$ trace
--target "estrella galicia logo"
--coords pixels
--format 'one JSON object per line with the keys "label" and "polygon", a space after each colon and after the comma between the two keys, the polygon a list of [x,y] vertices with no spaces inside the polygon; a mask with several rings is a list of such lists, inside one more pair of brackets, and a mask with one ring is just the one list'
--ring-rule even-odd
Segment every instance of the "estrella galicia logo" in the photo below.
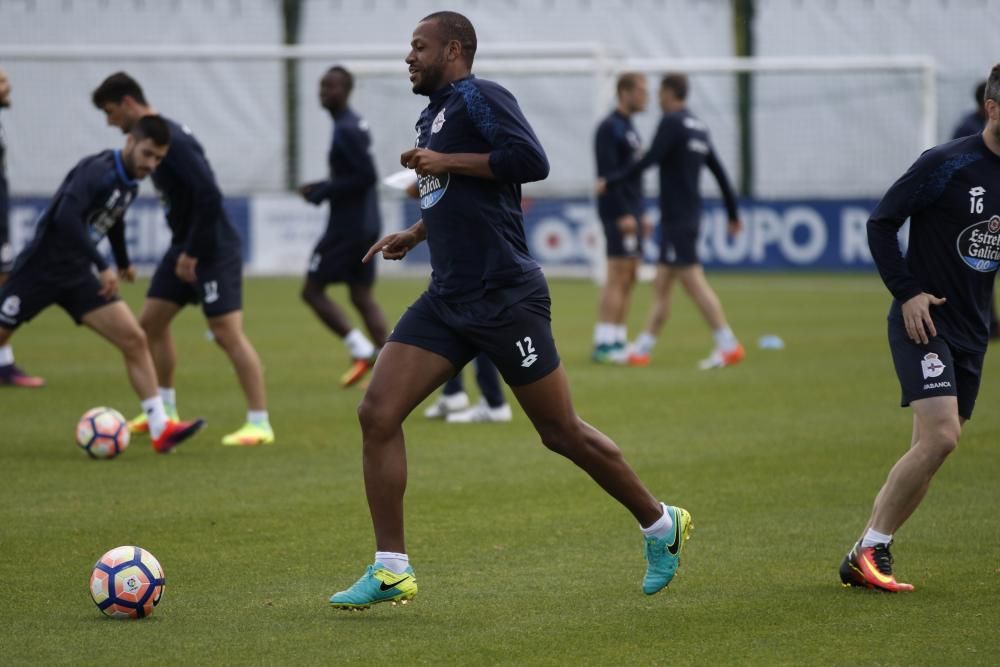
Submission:
{"label": "estrella galicia logo", "polygon": [[450,173],[443,176],[433,176],[431,175],[421,176],[418,181],[418,189],[420,200],[420,206],[422,210],[429,209],[438,203],[444,196],[450,182]]}
{"label": "estrella galicia logo", "polygon": [[986,273],[996,271],[1000,263],[1000,216],[994,215],[990,219],[981,221],[969,226],[959,234],[956,244],[957,251],[962,260],[971,268],[977,271]]}

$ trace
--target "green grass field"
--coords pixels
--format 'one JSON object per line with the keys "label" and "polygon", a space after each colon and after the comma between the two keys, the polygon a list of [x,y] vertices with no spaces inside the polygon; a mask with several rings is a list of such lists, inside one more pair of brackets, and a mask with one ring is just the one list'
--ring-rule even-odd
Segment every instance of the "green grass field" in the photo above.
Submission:
{"label": "green grass field", "polygon": [[[580,415],[613,437],[654,494],[691,510],[696,528],[678,577],[667,591],[649,598],[639,592],[643,567],[640,536],[632,518],[571,464],[542,448],[522,412],[505,425],[443,425],[414,416],[407,424],[409,463],[407,537],[421,592],[414,604],[353,613],[328,609],[328,595],[354,582],[372,558],[373,543],[361,479],[357,390],[341,390],[335,381],[347,363],[342,345],[324,331],[298,299],[298,279],[251,279],[246,282],[247,328],[265,363],[277,446],[253,449],[221,448],[219,438],[242,423],[244,404],[223,353],[206,341],[200,313],[189,309],[175,324],[180,360],[177,382],[181,415],[207,417],[205,432],[170,456],[155,455],[142,437],[114,461],[90,461],[73,444],[75,419],[93,405],[108,404],[130,415],[137,410],[117,352],[52,308],[14,338],[19,363],[50,382],[44,390],[0,390],[0,663],[375,664],[715,665],[720,664],[996,664],[1000,657],[1000,411],[1000,357],[988,357],[978,409],[955,456],[940,471],[925,503],[898,535],[894,551],[899,578],[916,583],[916,593],[896,596],[840,588],[835,568],[866,520],[873,496],[909,440],[911,413],[898,408],[898,390],[883,332],[888,295],[876,276],[720,274],[712,278],[749,353],[743,366],[701,373],[694,366],[710,347],[710,336],[685,297],[680,299],[650,368],[599,368],[588,360],[596,290],[589,282],[552,280],[555,331]],[[131,623],[105,619],[89,599],[90,567],[104,551],[120,544],[139,544],[158,556],[169,579],[162,602],[150,619]],[[383,280],[378,295],[393,320],[417,294],[425,280]],[[784,351],[756,350],[759,335],[778,333],[788,345]],[[648,300],[648,285],[640,285],[630,327],[638,329]],[[144,285],[124,288],[131,305],[140,303]]]}

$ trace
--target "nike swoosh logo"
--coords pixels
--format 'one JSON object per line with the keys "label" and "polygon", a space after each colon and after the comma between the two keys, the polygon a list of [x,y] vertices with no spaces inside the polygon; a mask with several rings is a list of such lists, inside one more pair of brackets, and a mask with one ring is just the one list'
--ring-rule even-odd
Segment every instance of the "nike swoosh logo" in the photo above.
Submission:
{"label": "nike swoosh logo", "polygon": [[380,591],[387,591],[397,586],[405,581],[411,577],[408,575],[397,581],[391,583],[387,582],[381,582],[380,587]]}
{"label": "nike swoosh logo", "polygon": [[675,538],[672,544],[667,545],[668,552],[672,555],[677,555],[679,551],[681,539],[681,527],[680,522],[681,518],[679,513],[677,513],[672,515],[675,520]]}

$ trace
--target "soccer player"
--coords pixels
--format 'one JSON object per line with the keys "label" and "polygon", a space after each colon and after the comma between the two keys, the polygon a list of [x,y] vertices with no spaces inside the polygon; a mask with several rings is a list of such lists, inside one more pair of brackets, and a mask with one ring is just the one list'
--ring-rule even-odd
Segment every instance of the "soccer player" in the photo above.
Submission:
{"label": "soccer player", "polygon": [[[9,190],[6,175],[6,164],[5,159],[6,149],[2,124],[0,126],[0,287],[4,284],[13,266],[14,257],[9,237]],[[44,380],[26,373],[15,364],[13,350],[9,344],[0,345],[0,386],[35,388],[44,386]],[[12,86],[4,70],[0,68],[0,110],[10,106]]]}
{"label": "soccer player", "polygon": [[729,326],[718,297],[707,281],[697,253],[702,204],[699,184],[702,165],[707,166],[719,184],[729,221],[728,231],[733,235],[741,230],[735,195],[725,171],[714,152],[706,125],[687,109],[688,80],[685,74],[671,73],[662,77],[659,99],[663,115],[649,150],[641,159],[622,171],[598,183],[599,192],[654,165],[659,166],[660,254],[654,286],[655,298],[650,310],[645,330],[634,343],[628,362],[634,365],[648,365],[656,339],[670,314],[673,285],[679,280],[712,330],[715,343],[712,353],[698,365],[703,369],[720,368],[741,362],[746,353]]}
{"label": "soccer player", "polygon": [[[172,232],[171,245],[154,273],[140,317],[156,367],[160,391],[170,413],[177,416],[177,405],[174,384],[176,353],[169,324],[184,305],[200,302],[214,340],[226,353],[234,367],[248,404],[247,420],[244,426],[223,438],[223,445],[256,445],[274,443],[274,434],[269,422],[261,363],[255,350],[243,331],[242,296],[242,263],[240,238],[224,212],[221,193],[201,145],[187,128],[167,119],[171,137],[171,149],[151,179],[165,202],[167,221]],[[127,132],[142,118],[157,112],[148,104],[139,83],[123,71],[106,78],[92,94],[93,104],[106,114],[108,124]],[[148,431],[146,416],[141,415],[128,424],[134,434]]]}
{"label": "soccer player", "polygon": [[[986,128],[980,133],[957,139],[928,150],[886,191],[867,224],[870,249],[882,278],[894,298],[888,314],[888,340],[902,392],[901,406],[911,406],[914,418],[910,449],[896,462],[875,499],[872,513],[862,536],[840,564],[840,579],[845,586],[860,586],[891,592],[912,591],[913,585],[896,581],[890,549],[894,535],[922,502],[935,473],[957,446],[963,424],[973,415],[988,339],[988,313],[1000,251],[1000,63],[992,68],[985,91]],[[903,258],[897,241],[897,231],[908,217],[910,222],[908,251]]]}
{"label": "soccer player", "polygon": [[[641,260],[642,246],[639,236],[648,237],[652,228],[650,219],[643,211],[642,172],[636,171],[627,178],[609,185],[604,193],[598,196],[597,206],[606,241],[607,275],[598,306],[598,321],[595,326],[593,360],[600,363],[627,363],[627,318],[630,300]],[[648,93],[645,75],[627,71],[617,81],[617,106],[598,126],[594,141],[598,177],[605,178],[625,170],[640,159],[641,153],[641,140],[632,123],[632,115],[646,109]]]}
{"label": "soccer player", "polygon": [[[359,261],[380,235],[381,225],[376,194],[377,175],[370,151],[371,140],[367,123],[347,105],[354,81],[352,74],[342,66],[333,66],[321,78],[319,95],[321,104],[330,114],[335,128],[328,155],[329,179],[300,186],[299,193],[309,202],[317,205],[329,200],[329,216],[326,231],[314,249],[301,295],[317,316],[331,331],[342,338],[352,357],[352,366],[341,378],[342,386],[347,387],[359,382],[373,364],[377,349],[384,345],[387,331],[385,315],[373,295],[375,268],[373,264]],[[326,295],[326,286],[341,282],[347,283],[352,304],[360,315],[373,342],[351,323],[344,311]]]}
{"label": "soccer player", "polygon": [[[84,158],[70,171],[39,220],[34,238],[19,255],[8,280],[0,290],[0,346],[7,345],[17,328],[54,303],[60,305],[78,325],[83,323],[121,350],[129,377],[148,421],[154,451],[166,453],[199,430],[204,421],[180,422],[169,418],[157,389],[155,368],[143,332],[131,311],[117,296],[118,279],[132,282],[136,276],[126,249],[123,217],[138,188],[138,181],[149,175],[167,154],[171,136],[166,122],[158,116],[149,116],[131,126],[123,151],[106,151]],[[107,234],[118,270],[117,276],[95,245]]]}
{"label": "soccer player", "polygon": [[486,354],[481,353],[473,359],[476,381],[481,393],[481,402],[470,406],[469,398],[465,390],[461,370],[445,383],[441,394],[435,402],[425,410],[424,416],[430,419],[443,419],[448,423],[491,423],[510,422],[512,418],[512,410],[503,393],[497,368]]}
{"label": "soccer player", "polygon": [[462,14],[436,11],[416,25],[406,60],[413,92],[430,98],[417,123],[417,147],[402,153],[400,162],[418,173],[423,218],[408,229],[379,239],[364,258],[368,262],[379,251],[385,259],[399,259],[424,239],[430,246],[433,272],[429,288],[400,319],[378,359],[358,413],[362,430],[364,480],[376,541],[375,561],[353,586],[330,597],[332,606],[345,609],[365,608],[375,603],[411,599],[418,589],[404,544],[403,501],[407,472],[402,422],[412,409],[476,355],[484,351],[497,366],[548,448],[570,459],[631,512],[644,532],[647,568],[642,590],[652,595],[671,583],[692,519],[684,509],[661,504],[647,490],[611,440],[576,415],[551,331],[549,290],[539,266],[528,254],[521,208],[521,184],[546,178],[549,168],[547,157],[512,94],[497,84],[470,74],[477,43],[474,27]]}

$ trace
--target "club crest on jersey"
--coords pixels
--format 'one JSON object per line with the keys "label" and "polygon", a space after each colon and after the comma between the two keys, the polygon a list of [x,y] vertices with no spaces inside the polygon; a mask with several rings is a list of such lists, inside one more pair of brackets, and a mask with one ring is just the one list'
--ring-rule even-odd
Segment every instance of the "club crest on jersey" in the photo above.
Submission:
{"label": "club crest on jersey", "polygon": [[924,379],[934,378],[939,376],[944,372],[946,365],[941,362],[938,354],[934,353],[926,353],[921,362],[922,370]]}
{"label": "club crest on jersey", "polygon": [[444,196],[450,182],[450,175],[446,174],[442,176],[427,175],[419,177],[418,184],[418,191],[421,210],[425,210],[430,208],[437,204]]}
{"label": "club crest on jersey", "polygon": [[981,221],[969,226],[960,233],[956,242],[956,248],[959,255],[966,265],[977,271],[986,273],[996,271],[1000,263],[1000,216],[995,215],[987,220]]}
{"label": "club crest on jersey", "polygon": [[445,108],[442,108],[432,122],[431,130],[431,134],[435,134],[439,132],[443,126],[445,122]]}

